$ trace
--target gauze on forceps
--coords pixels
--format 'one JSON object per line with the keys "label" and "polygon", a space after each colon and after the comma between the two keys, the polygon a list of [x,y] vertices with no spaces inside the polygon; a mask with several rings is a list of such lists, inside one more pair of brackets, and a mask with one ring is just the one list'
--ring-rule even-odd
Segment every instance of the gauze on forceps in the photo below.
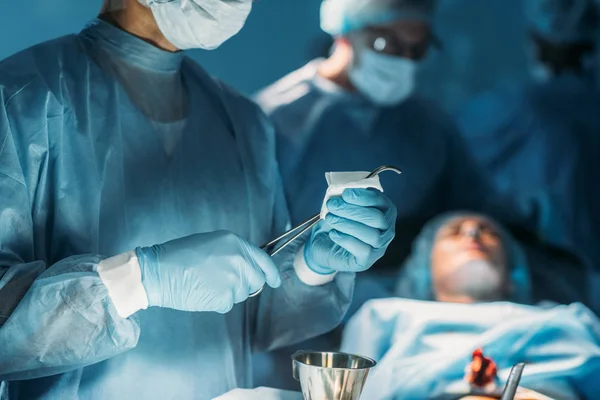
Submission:
{"label": "gauze on forceps", "polygon": [[356,172],[329,172],[325,174],[328,186],[322,206],[320,215],[320,219],[324,219],[328,212],[326,205],[327,201],[332,197],[337,196],[341,196],[344,190],[349,188],[356,189],[360,189],[373,188],[383,192],[383,189],[378,176],[375,176],[371,178],[366,178],[369,174],[369,172],[358,171]]}

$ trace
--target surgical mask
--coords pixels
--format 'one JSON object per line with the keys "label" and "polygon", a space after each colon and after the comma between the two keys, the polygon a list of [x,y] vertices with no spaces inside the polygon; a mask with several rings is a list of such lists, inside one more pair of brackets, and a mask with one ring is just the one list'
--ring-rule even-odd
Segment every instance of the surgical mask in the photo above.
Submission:
{"label": "surgical mask", "polygon": [[362,49],[359,54],[359,58],[358,62],[351,65],[349,72],[349,78],[351,82],[363,95],[376,104],[384,106],[398,104],[407,98],[413,93],[417,68],[417,63],[412,60],[380,53],[370,49]]}
{"label": "surgical mask", "polygon": [[210,50],[218,47],[241,30],[252,8],[252,0],[137,0],[142,4],[151,9],[158,26],[165,38],[176,47],[181,50],[196,48]]}

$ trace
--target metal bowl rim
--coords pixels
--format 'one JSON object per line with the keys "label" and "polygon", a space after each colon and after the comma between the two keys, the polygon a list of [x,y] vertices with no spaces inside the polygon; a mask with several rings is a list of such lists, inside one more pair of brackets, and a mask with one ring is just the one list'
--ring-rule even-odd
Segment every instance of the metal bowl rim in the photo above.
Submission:
{"label": "metal bowl rim", "polygon": [[[299,363],[299,364],[316,368],[330,370],[339,370],[354,371],[367,370],[372,368],[376,366],[377,362],[371,358],[351,353],[339,352],[334,352],[312,351],[302,350],[294,353],[291,357],[293,362]],[[296,359],[297,356],[311,353],[348,356],[362,359],[372,363],[371,367],[357,368],[328,367],[317,366],[308,364]]]}

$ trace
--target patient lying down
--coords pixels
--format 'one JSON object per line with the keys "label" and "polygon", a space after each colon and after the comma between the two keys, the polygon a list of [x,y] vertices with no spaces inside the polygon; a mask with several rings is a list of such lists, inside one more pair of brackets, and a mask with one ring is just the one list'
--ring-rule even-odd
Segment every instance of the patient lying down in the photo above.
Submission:
{"label": "patient lying down", "polygon": [[577,303],[568,306],[550,305],[530,306],[531,288],[526,260],[517,244],[498,224],[484,216],[463,213],[440,216],[428,224],[414,243],[412,255],[402,269],[397,288],[397,297],[367,302],[345,327],[341,351],[360,354],[375,359],[378,363],[369,376],[363,394],[366,399],[479,399],[498,398],[512,366],[520,362],[526,363],[518,399],[595,399],[600,391],[600,380],[591,378],[600,374],[600,323],[591,311]]}

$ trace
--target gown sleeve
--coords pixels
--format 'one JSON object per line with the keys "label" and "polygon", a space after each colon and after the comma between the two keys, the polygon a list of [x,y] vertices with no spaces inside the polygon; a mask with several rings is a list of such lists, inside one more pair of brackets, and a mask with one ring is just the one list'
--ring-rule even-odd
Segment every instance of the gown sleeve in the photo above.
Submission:
{"label": "gown sleeve", "polygon": [[[8,97],[0,84],[0,381],[25,380],[58,374],[102,361],[135,347],[141,330],[135,317],[121,318],[110,299],[107,289],[97,273],[97,267],[105,257],[96,254],[76,255],[52,263],[48,263],[48,257],[35,250],[42,248],[34,242],[46,229],[34,218],[37,189],[50,183],[38,177],[42,159],[35,144],[22,140],[23,134],[47,135],[46,117],[20,103],[18,94]],[[17,120],[10,115],[13,106]]]}

